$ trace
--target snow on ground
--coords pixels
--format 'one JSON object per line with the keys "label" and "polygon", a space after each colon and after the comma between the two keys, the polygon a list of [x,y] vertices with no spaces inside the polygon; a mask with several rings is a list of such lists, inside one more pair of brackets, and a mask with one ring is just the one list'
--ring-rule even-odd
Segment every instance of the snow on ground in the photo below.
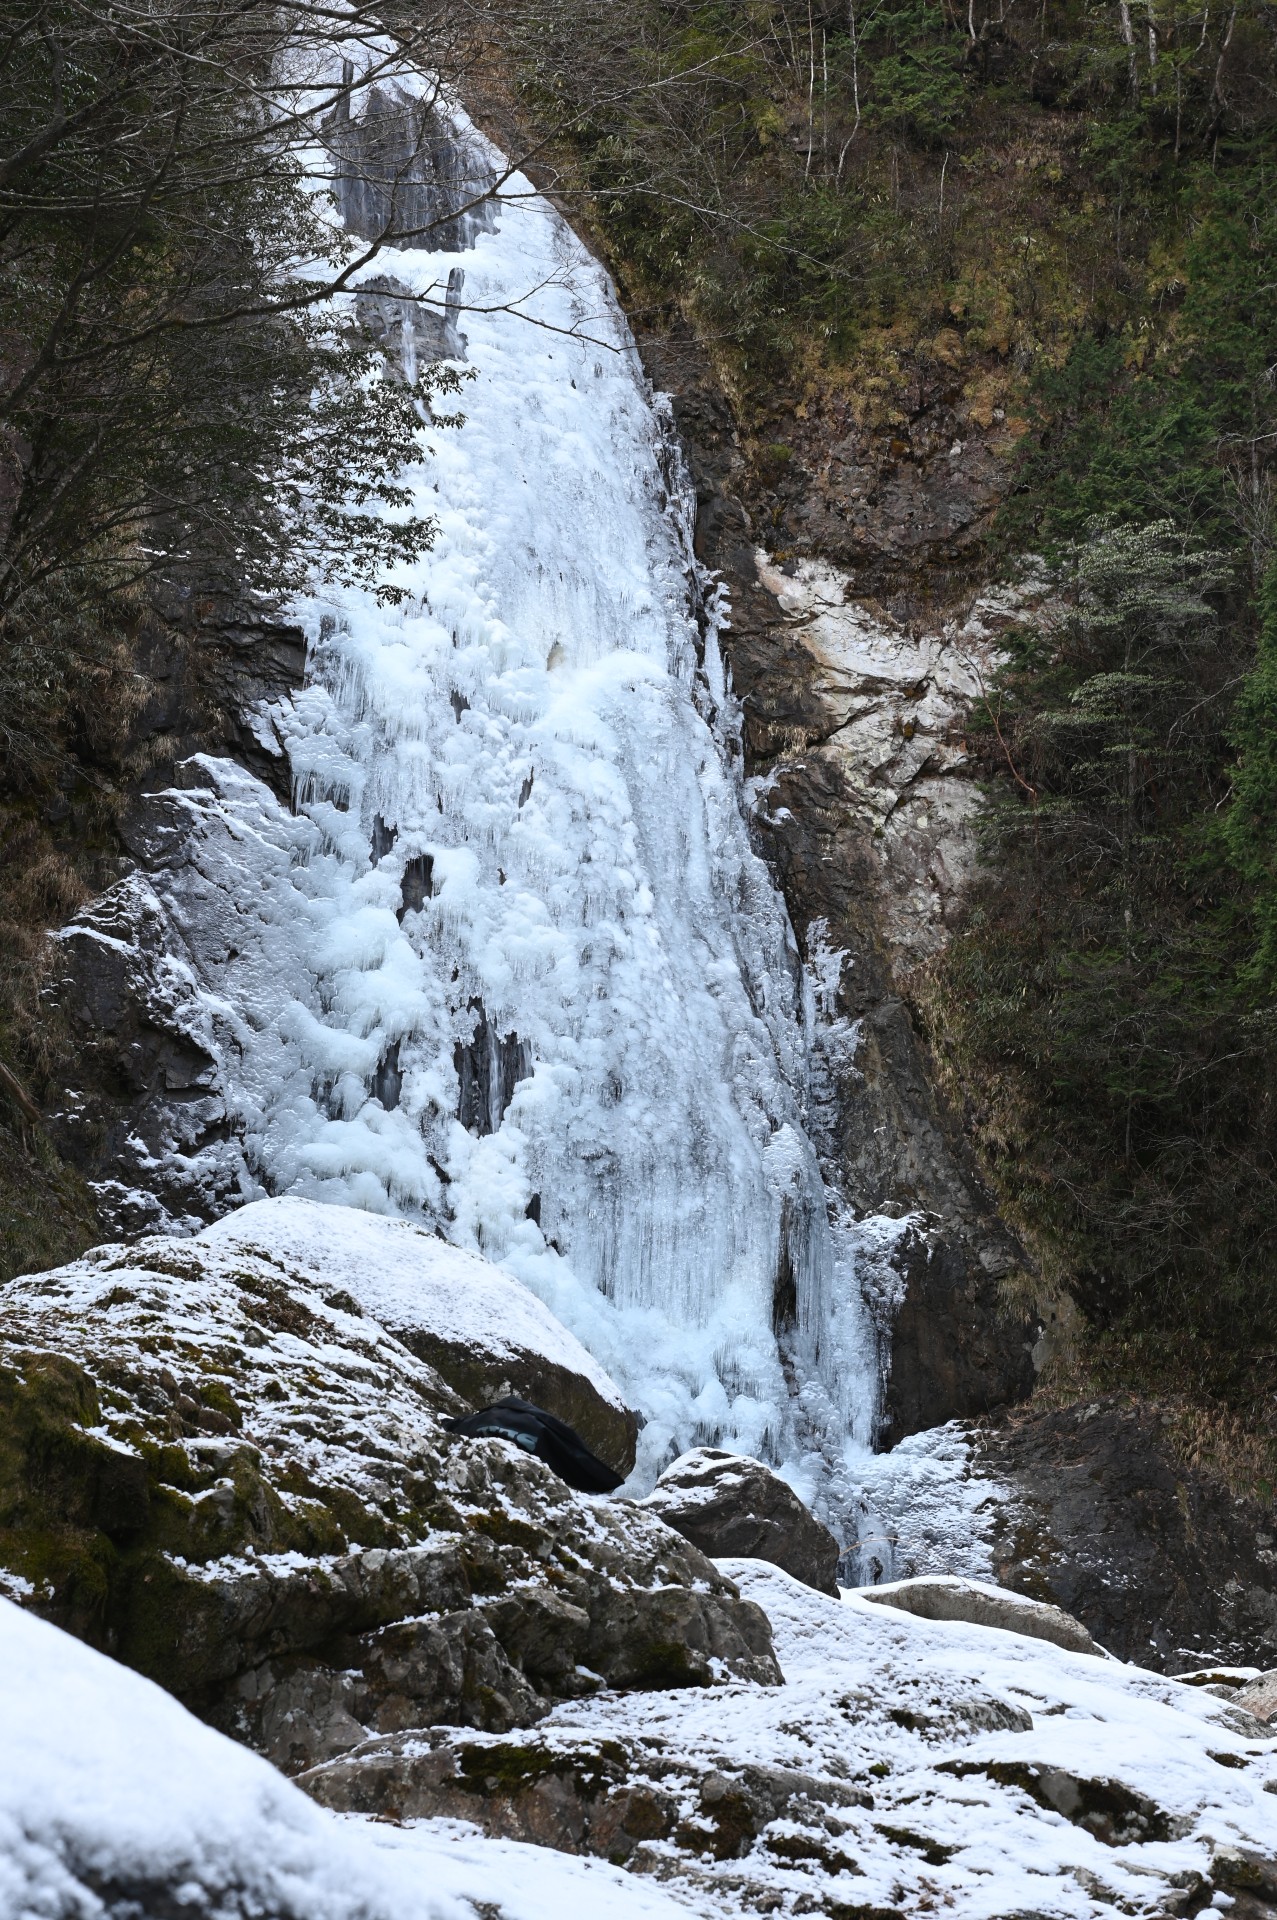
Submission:
{"label": "snow on ground", "polygon": [[[872,1793],[872,1806],[829,1807],[805,1859],[802,1819],[793,1826],[796,1860],[790,1865],[767,1848],[774,1827],[745,1860],[681,1862],[669,1843],[653,1843],[648,1852],[692,1888],[704,1913],[738,1914],[747,1896],[775,1892],[779,1912],[804,1895],[844,1903],[846,1911],[943,1912],[959,1920],[1030,1914],[1054,1920],[1155,1911],[1196,1873],[1206,1878],[1215,1852],[1242,1846],[1273,1856],[1277,1822],[1277,1738],[1253,1737],[1256,1725],[1214,1696],[1106,1658],[1081,1655],[1007,1631],[904,1616],[846,1594],[834,1602],[760,1561],[718,1563],[771,1618],[786,1686],[602,1698],[558,1708],[539,1733],[574,1730],[658,1745],[683,1757],[694,1780],[719,1769],[777,1766],[860,1786]],[[1111,1844],[1032,1796],[1053,1769],[1082,1783],[1113,1782],[1164,1836]],[[829,1875],[815,1863],[821,1848],[854,1863]]]}
{"label": "snow on ground", "polygon": [[8,1920],[96,1920],[110,1914],[182,1914],[186,1920],[474,1920],[557,1920],[580,1913],[606,1920],[675,1920],[686,1913],[658,1889],[605,1865],[450,1832],[392,1836],[322,1811],[266,1762],[201,1724],[158,1687],[9,1603],[0,1600],[0,1913]]}
{"label": "snow on ground", "polygon": [[[606,1695],[560,1707],[522,1742],[620,1742],[640,1770],[658,1756],[685,1778],[689,1818],[703,1812],[709,1783],[771,1768],[794,1769],[806,1782],[743,1858],[699,1857],[686,1841],[648,1841],[634,1857],[644,1874],[502,1839],[449,1819],[397,1828],[326,1813],[261,1760],[199,1723],[159,1688],[7,1602],[0,1602],[0,1912],[9,1920],[84,1920],[116,1912],[177,1912],[198,1920],[412,1920],[672,1920],[679,1913],[729,1920],[752,1912],[947,1915],[954,1920],[1093,1920],[1170,1912],[1177,1893],[1211,1879],[1213,1861],[1238,1848],[1272,1860],[1277,1821],[1277,1744],[1217,1697],[1112,1661],[1076,1654],[1013,1633],[892,1614],[849,1595],[833,1602],[758,1561],[721,1563],[772,1620],[787,1684]],[[1078,1824],[1098,1786],[1119,1831]],[[465,1731],[470,1749],[501,1739]],[[1069,1809],[1070,1781],[1083,1805]]]}

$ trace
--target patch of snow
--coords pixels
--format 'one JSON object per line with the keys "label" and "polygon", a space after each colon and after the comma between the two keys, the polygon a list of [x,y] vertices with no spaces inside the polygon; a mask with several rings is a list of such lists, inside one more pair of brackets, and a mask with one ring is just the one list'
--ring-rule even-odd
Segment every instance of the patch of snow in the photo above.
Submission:
{"label": "patch of snow", "polygon": [[246,1920],[461,1920],[553,1920],[576,1911],[616,1920],[672,1920],[685,1911],[658,1890],[603,1865],[457,1833],[393,1834],[324,1812],[264,1761],[199,1722],[161,1689],[6,1601],[0,1601],[0,1724],[4,1729],[6,1764],[0,1766],[0,1912],[9,1920],[85,1920],[108,1913],[180,1912],[195,1920]]}
{"label": "patch of snow", "polygon": [[[987,1920],[991,1914],[1030,1913],[1058,1920],[1161,1911],[1178,1875],[1206,1874],[1214,1851],[1239,1845],[1271,1854],[1277,1741],[1250,1738],[1225,1701],[1106,1657],[1073,1653],[1014,1632],[956,1622],[931,1622],[868,1603],[850,1592],[832,1601],[763,1561],[725,1560],[717,1564],[769,1615],[786,1684],[776,1690],[737,1685],[708,1694],[614,1695],[558,1707],[537,1735],[566,1731],[654,1744],[683,1760],[692,1783],[714,1771],[776,1766],[866,1789],[872,1804],[821,1809],[823,1846],[855,1862],[818,1883],[822,1899],[911,1914],[940,1909],[957,1920]],[[1112,1782],[1154,1804],[1172,1837],[1111,1845],[984,1768],[1008,1765]],[[668,1848],[659,1870],[697,1890],[698,1911],[735,1915],[770,1897],[777,1911],[810,1911],[816,1868],[800,1869],[769,1853],[764,1840],[744,1860],[680,1862]]]}
{"label": "patch of snow", "polygon": [[288,1197],[254,1202],[204,1229],[195,1239],[223,1253],[243,1250],[282,1264],[289,1273],[324,1294],[346,1291],[365,1311],[400,1335],[418,1326],[443,1341],[474,1346],[495,1357],[529,1350],[588,1379],[607,1402],[623,1405],[617,1388],[582,1345],[526,1287],[476,1253],[449,1244],[414,1223]]}
{"label": "patch of snow", "polygon": [[420,1821],[398,1828],[380,1823],[369,1828],[377,1844],[440,1891],[475,1903],[478,1889],[500,1884],[499,1920],[589,1920],[687,1920],[687,1908],[676,1894],[596,1858],[580,1858],[545,1847],[484,1836],[477,1828],[458,1820]]}

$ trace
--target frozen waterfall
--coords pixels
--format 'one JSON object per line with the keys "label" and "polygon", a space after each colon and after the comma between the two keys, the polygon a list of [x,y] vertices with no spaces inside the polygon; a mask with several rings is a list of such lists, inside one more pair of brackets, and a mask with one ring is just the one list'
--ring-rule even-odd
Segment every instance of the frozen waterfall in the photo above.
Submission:
{"label": "frozen waterfall", "polygon": [[[293,812],[232,763],[207,759],[181,799],[192,851],[164,903],[192,958],[202,1040],[218,1061],[240,1193],[284,1192],[421,1218],[505,1265],[553,1308],[623,1385],[646,1416],[638,1473],[649,1478],[672,1452],[710,1438],[782,1462],[803,1486],[869,1435],[875,1385],[874,1340],[854,1277],[855,1233],[830,1226],[830,1205],[806,1128],[811,1002],[782,902],[748,840],[734,706],[717,647],[722,610],[691,556],[689,490],[664,403],[650,392],[607,276],[551,205],[516,174],[478,212],[435,228],[450,249],[404,246],[379,259],[354,297],[395,352],[465,357],[464,425],[427,432],[412,482],[418,509],[440,525],[435,548],[398,579],[408,597],[392,610],[361,590],[320,591],[297,612],[310,642],[306,688],[259,718],[284,741],[294,777]],[[456,110],[438,109],[421,199],[435,219],[501,160]],[[381,89],[343,133],[346,152],[382,151],[413,106],[408,81]],[[349,222],[369,222],[366,191],[341,191]]]}

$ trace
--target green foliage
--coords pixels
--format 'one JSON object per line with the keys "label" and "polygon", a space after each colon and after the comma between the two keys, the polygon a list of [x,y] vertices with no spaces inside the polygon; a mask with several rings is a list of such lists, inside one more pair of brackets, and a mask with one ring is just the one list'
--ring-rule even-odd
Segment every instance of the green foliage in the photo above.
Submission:
{"label": "green foliage", "polygon": [[926,143],[935,143],[953,128],[963,107],[962,42],[941,7],[930,0],[899,0],[893,6],[884,0],[863,10],[857,27],[865,70],[865,117],[867,122]]}
{"label": "green foliage", "polygon": [[[1181,255],[1198,219],[1193,198],[1208,186],[1222,204],[1274,127],[1277,26],[1270,7],[1247,0],[1225,13],[1175,5],[1125,39],[1118,8],[1076,0],[975,2],[965,11],[927,0],[852,0],[851,6],[762,0],[729,9],[712,0],[638,0],[625,11],[545,0],[506,29],[527,96],[543,121],[571,125],[571,152],[562,184],[587,196],[616,260],[638,284],[637,299],[679,302],[740,365],[774,380],[806,339],[828,360],[855,353],[866,329],[966,312],[975,281],[1006,311],[1006,340],[1022,344],[1025,370],[1057,361],[1075,336],[1116,337],[1120,357],[1141,342],[1123,337],[1133,313],[1147,312],[1154,336],[1172,322],[1179,295],[1166,276],[1154,286],[1149,263]],[[1262,197],[1236,218],[1267,217]],[[1118,502],[1092,502],[1086,511],[1123,510]]]}
{"label": "green foliage", "polygon": [[1223,829],[1228,855],[1250,891],[1255,944],[1245,968],[1245,979],[1261,1001],[1277,1002],[1277,559],[1273,557],[1266,568],[1259,597],[1260,626],[1256,661],[1238,699],[1234,738],[1240,757],[1233,775],[1233,798]]}
{"label": "green foliage", "polygon": [[1067,1283],[1108,1337],[1151,1349],[1175,1379],[1245,1398],[1259,1391],[1277,1329],[1277,1115],[1272,1097],[1277,1035],[1254,1011],[1239,979],[1238,904],[1228,870],[1212,851],[1212,821],[1228,790],[1230,691],[1246,652],[1245,632],[1221,616],[1232,568],[1165,521],[1144,527],[1098,520],[1063,554],[1058,585],[1068,613],[1052,630],[1028,637],[990,695],[976,741],[990,770],[1015,771],[996,783],[976,912],[940,968],[939,1013],[955,1072],[978,1104],[980,1139],[1012,1214],[1046,1270]]}
{"label": "green foliage", "polygon": [[1254,448],[1266,463],[1268,439],[1277,429],[1277,401],[1270,370],[1277,359],[1277,305],[1270,295],[1277,262],[1277,149],[1267,137],[1235,161],[1235,174],[1223,182],[1205,168],[1190,175],[1177,195],[1187,231],[1181,260],[1165,273],[1159,334],[1152,313],[1143,327],[1103,325],[1082,334],[1061,366],[1041,365],[1035,376],[1036,415],[1043,433],[1026,458],[1020,488],[1002,516],[1002,537],[1010,547],[1042,539],[1049,545],[1074,537],[1094,514],[1114,514],[1149,520],[1166,516],[1220,544],[1266,539],[1266,498],[1255,490]]}

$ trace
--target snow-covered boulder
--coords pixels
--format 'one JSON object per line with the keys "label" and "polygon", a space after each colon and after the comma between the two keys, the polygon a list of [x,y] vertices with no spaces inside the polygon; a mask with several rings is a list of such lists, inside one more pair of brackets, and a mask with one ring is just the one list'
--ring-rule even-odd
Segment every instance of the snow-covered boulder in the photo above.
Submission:
{"label": "snow-covered boulder", "polygon": [[436,1830],[407,1835],[336,1820],[260,1759],[203,1725],[158,1687],[0,1600],[0,1722],[5,1738],[0,1770],[0,1912],[9,1920],[123,1920],[180,1915],[183,1920],[475,1920],[554,1920],[567,1913],[589,1914],[593,1920],[676,1920],[687,1911],[652,1886],[604,1864]]}
{"label": "snow-covered boulder", "polygon": [[1009,1631],[1044,1640],[1074,1652],[1095,1654],[1101,1651],[1086,1628],[1063,1609],[984,1582],[938,1574],[858,1590],[864,1600],[904,1611],[931,1621],[955,1621]]}
{"label": "snow-covered boulder", "polygon": [[[202,1714],[290,1768],[304,1767],[378,1733],[439,1722],[503,1731],[538,1720],[552,1700],[610,1684],[674,1688],[741,1676],[778,1681],[766,1619],[689,1543],[632,1504],[573,1493],[540,1462],[498,1440],[454,1442],[439,1420],[462,1405],[452,1389],[340,1286],[291,1270],[286,1258],[209,1236],[99,1248],[68,1266],[0,1287],[0,1590],[157,1680]],[[382,1222],[371,1222],[374,1256]]]}
{"label": "snow-covered boulder", "polygon": [[562,1704],[518,1739],[444,1728],[376,1740],[304,1776],[301,1783],[327,1806],[393,1821],[466,1820],[491,1835],[615,1859],[657,1876],[695,1912],[716,1917],[771,1913],[988,1920],[994,1915],[1081,1920],[1226,1911],[1237,1920],[1269,1920],[1277,1903],[1277,1743],[1257,1737],[1257,1722],[1210,1694],[1115,1661],[981,1625],[927,1619],[870,1603],[858,1592],[832,1600],[764,1562],[726,1561],[733,1580],[768,1612],[787,1682],[781,1688],[735,1687],[657,1696],[613,1693]]}
{"label": "snow-covered boulder", "polygon": [[1236,1704],[1255,1716],[1260,1721],[1267,1724],[1277,1721],[1277,1670],[1271,1670],[1246,1683],[1234,1696]]}
{"label": "snow-covered boulder", "polygon": [[624,1476],[634,1465],[637,1419],[606,1372],[539,1299],[507,1273],[476,1254],[452,1246],[409,1221],[286,1196],[249,1204],[206,1228],[196,1239],[220,1250],[244,1250],[280,1264],[289,1276],[330,1295],[343,1292],[429,1365],[474,1408],[513,1393],[544,1407],[577,1429],[590,1448]]}
{"label": "snow-covered boulder", "polygon": [[660,1476],[652,1493],[640,1503],[711,1557],[735,1556],[767,1560],[821,1591],[836,1595],[839,1546],[832,1533],[817,1520],[787,1483],[758,1460],[705,1446],[678,1457]]}

